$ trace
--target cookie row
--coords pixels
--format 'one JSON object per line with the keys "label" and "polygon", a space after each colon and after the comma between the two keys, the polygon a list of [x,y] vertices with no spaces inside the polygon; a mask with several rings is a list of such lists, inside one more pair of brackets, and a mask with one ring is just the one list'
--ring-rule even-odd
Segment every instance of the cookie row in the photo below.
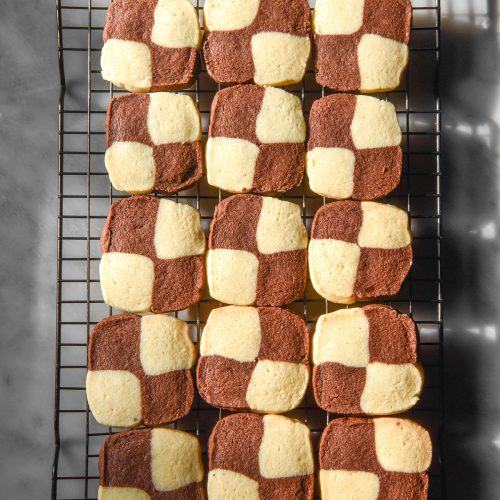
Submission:
{"label": "cookie row", "polygon": [[[322,433],[319,450],[319,481],[322,500],[343,500],[347,498],[358,500],[427,499],[428,471],[432,457],[432,445],[428,432],[413,421],[395,418],[365,419],[343,418],[333,420]],[[312,500],[314,492],[314,459],[309,428],[299,421],[276,415],[234,414],[219,420],[213,429],[208,442],[208,468],[207,495],[209,500],[271,500],[287,498],[291,500]],[[204,475],[200,445],[196,437],[186,432],[164,428],[154,428],[119,433],[107,438],[101,449],[99,457],[99,500],[145,500],[150,499],[201,500],[206,498],[203,483]]]}
{"label": "cookie row", "polygon": [[[204,30],[204,61],[209,74],[219,85],[252,82],[263,85],[288,85],[300,82],[304,77],[311,53],[311,15],[307,0],[206,0],[203,10]],[[397,88],[408,62],[408,47],[412,14],[410,0],[316,0],[312,22],[315,78],[318,84],[339,91],[378,92]],[[202,41],[200,26],[196,11],[189,0],[115,0],[108,9],[101,60],[103,78],[122,88],[135,92],[170,90],[189,87],[194,81],[197,72],[198,54]]]}
{"label": "cookie row", "polygon": [[105,303],[128,312],[165,312],[185,309],[200,300],[205,280],[205,265],[210,296],[221,302],[238,305],[279,306],[298,300],[305,290],[308,259],[311,284],[321,296],[335,303],[347,303],[397,294],[412,264],[411,234],[407,213],[394,206],[372,202],[339,201],[325,205],[318,210],[313,220],[308,252],[308,238],[298,205],[274,198],[254,195],[234,195],[217,204],[213,217],[205,260],[206,243],[199,212],[190,206],[170,200],[146,196],[135,196],[114,202],[111,207],[101,237],[100,283]]}
{"label": "cookie row", "polygon": [[[347,94],[329,95],[313,102],[309,118],[309,130],[306,153],[306,126],[299,98],[283,90],[255,85],[244,85],[223,89],[216,93],[211,110],[205,156],[208,184],[230,192],[274,193],[287,191],[301,184],[305,166],[311,190],[320,195],[336,199],[372,200],[387,195],[399,184],[402,166],[401,133],[395,109],[391,103],[372,97]],[[169,194],[188,188],[201,178],[203,169],[200,116],[192,97],[170,93],[128,94],[110,100],[107,116],[105,164],[114,189],[137,194],[155,192]]]}
{"label": "cookie row", "polygon": [[[197,367],[197,387],[202,398],[212,406],[233,411],[252,411],[262,413],[283,413],[297,408],[303,399],[309,382],[309,359],[313,360],[312,385],[317,406],[331,413],[354,415],[386,415],[404,412],[417,404],[423,384],[423,372],[417,360],[418,340],[416,325],[409,317],[383,305],[370,305],[363,308],[342,309],[319,317],[313,338],[311,357],[309,335],[305,321],[292,312],[279,308],[230,306],[214,309],[210,314],[200,340],[200,356]],[[119,315],[106,318],[97,324],[91,334],[88,353],[87,398],[95,419],[102,424],[114,427],[156,426],[176,421],[189,413],[194,399],[194,385],[191,370],[195,363],[195,351],[185,322],[166,315]]]}

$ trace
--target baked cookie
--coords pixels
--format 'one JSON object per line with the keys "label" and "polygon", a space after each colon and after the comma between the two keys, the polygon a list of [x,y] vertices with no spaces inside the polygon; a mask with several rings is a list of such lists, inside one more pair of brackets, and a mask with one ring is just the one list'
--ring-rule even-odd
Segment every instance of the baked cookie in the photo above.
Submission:
{"label": "baked cookie", "polygon": [[347,498],[358,500],[427,500],[428,480],[427,470],[430,465],[432,454],[432,445],[428,432],[417,424],[409,420],[394,418],[362,419],[353,418],[334,419],[323,432],[320,443],[319,457],[321,498],[325,500],[343,500]]}
{"label": "baked cookie", "polygon": [[94,328],[90,337],[88,353],[88,369],[86,383],[87,397],[91,411],[98,422],[104,425],[114,427],[134,427],[143,423],[149,426],[161,425],[180,419],[190,411],[194,397],[194,389],[193,378],[190,370],[194,365],[196,355],[194,347],[188,335],[188,327],[185,322],[166,315],[149,315],[141,317],[134,315],[118,315],[103,319]]}
{"label": "baked cookie", "polygon": [[306,127],[301,105],[299,98],[283,90],[270,87],[265,88],[255,85],[246,85],[227,88],[216,93],[212,106],[206,151],[207,178],[210,185],[232,192],[245,192],[252,191],[261,193],[284,192],[301,184],[304,170]]}
{"label": "baked cookie", "polygon": [[217,205],[210,228],[209,247],[207,254],[207,277],[210,294],[215,299],[225,303],[240,305],[277,306],[292,302],[302,295],[306,281],[307,241],[307,233],[300,214],[300,208],[295,204],[274,198],[240,194],[229,197]]}
{"label": "baked cookie", "polygon": [[297,407],[303,399],[309,379],[309,334],[304,320],[290,311],[272,307],[252,307],[228,306],[212,310],[205,326],[200,344],[200,357],[197,369],[197,382],[199,393],[212,406],[236,411],[247,410],[265,413],[281,413],[289,411]]}
{"label": "baked cookie", "polygon": [[202,481],[204,474],[200,446],[197,438],[188,433],[168,428],[156,428],[154,429],[141,429],[117,433],[107,438],[101,448],[99,458],[99,500],[205,500],[205,495]]}
{"label": "baked cookie", "polygon": [[300,500],[309,500],[313,498],[314,480],[314,462],[309,429],[299,421],[276,415],[236,414],[228,416],[217,422],[209,439],[208,448],[209,469],[207,490],[209,500],[273,500],[277,499]]}
{"label": "baked cookie", "polygon": [[207,71],[214,80],[220,84],[233,84],[253,81],[260,85],[289,85],[301,81],[304,76],[310,53],[310,10],[307,0],[206,0],[204,7],[204,26],[206,34],[204,45],[204,55]]}
{"label": "baked cookie", "polygon": [[390,103],[373,97],[347,94],[333,94],[314,101],[309,116],[309,136],[306,160],[306,167],[311,190],[323,196],[338,199],[353,198],[359,200],[371,200],[387,195],[399,184],[402,166],[402,151],[400,146],[402,135],[394,106]]}
{"label": "baked cookie", "polygon": [[415,324],[409,317],[383,305],[369,305],[362,308],[342,309],[319,317],[313,339],[313,389],[317,404],[326,411],[341,414],[388,415],[405,411],[417,404],[423,383],[422,369],[417,363],[417,329]]}
{"label": "baked cookie", "polygon": [[188,205],[148,196],[134,196],[113,203],[101,235],[101,247],[103,254],[100,264],[100,282],[105,303],[122,310],[133,312],[144,312],[149,311],[160,313],[184,309],[200,300],[204,279],[204,266],[205,238],[202,230],[199,212]]}
{"label": "baked cookie", "polygon": [[102,77],[116,86],[134,92],[140,92],[174,90],[185,88],[191,85],[195,77],[197,61],[197,51],[201,44],[201,33],[197,13],[189,0],[114,0],[109,7],[103,34],[104,44],[101,55]]}
{"label": "baked cookie", "polygon": [[313,19],[316,81],[321,85],[339,91],[380,92],[398,88],[403,73],[408,63],[410,31],[412,15],[412,7],[409,0],[316,0]]}
{"label": "baked cookie", "polygon": [[398,292],[412,264],[411,232],[407,213],[391,205],[372,202],[338,201],[325,205],[318,210],[313,220],[309,250],[309,268],[312,285],[319,294],[332,302],[349,304],[359,300],[366,300],[378,297],[394,295]]}
{"label": "baked cookie", "polygon": [[155,192],[169,194],[185,189],[195,183],[202,176],[202,160],[200,116],[192,97],[170,93],[156,93],[154,94],[127,94],[111,99],[107,112],[105,165],[112,184],[115,189],[132,193],[146,193]]}

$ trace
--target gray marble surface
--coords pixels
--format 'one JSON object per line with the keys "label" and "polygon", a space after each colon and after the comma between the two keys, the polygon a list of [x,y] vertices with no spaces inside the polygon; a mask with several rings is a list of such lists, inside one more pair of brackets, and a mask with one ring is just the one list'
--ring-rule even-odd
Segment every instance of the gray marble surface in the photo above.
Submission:
{"label": "gray marble surface", "polygon": [[[443,279],[445,302],[446,399],[447,413],[445,449],[449,499],[493,500],[500,490],[500,231],[499,208],[500,180],[497,162],[498,138],[498,74],[497,3],[491,0],[444,2],[441,90],[443,98],[443,128],[444,254]],[[55,284],[57,157],[57,98],[58,94],[54,2],[49,0],[0,0],[0,212],[2,257],[0,261],[1,327],[0,364],[1,386],[0,475],[2,490],[0,497],[12,499],[41,499],[49,497],[53,441],[53,374],[55,323]]]}

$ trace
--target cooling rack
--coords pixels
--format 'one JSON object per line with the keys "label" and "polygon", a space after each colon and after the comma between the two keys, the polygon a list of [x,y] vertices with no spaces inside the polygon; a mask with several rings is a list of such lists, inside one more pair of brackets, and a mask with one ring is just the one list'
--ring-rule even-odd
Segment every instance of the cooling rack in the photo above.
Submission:
{"label": "cooling rack", "polygon": [[[98,456],[100,445],[108,435],[120,430],[99,425],[88,410],[85,394],[86,356],[89,333],[96,323],[114,311],[103,302],[100,289],[98,267],[100,257],[99,236],[111,202],[126,195],[111,188],[104,166],[106,108],[111,96],[123,92],[102,81],[99,64],[103,28],[109,0],[56,0],[59,67],[61,86],[59,109],[56,359],[54,424],[55,434],[52,492],[52,499],[96,499],[98,484]],[[421,359],[426,375],[422,398],[415,408],[403,415],[420,423],[429,430],[433,438],[434,456],[430,471],[430,499],[446,499],[442,453],[440,444],[443,422],[443,327],[440,264],[442,224],[440,177],[440,146],[441,114],[437,80],[440,48],[440,0],[413,0],[413,19],[409,69],[402,84],[396,91],[375,95],[394,103],[403,132],[404,165],[401,185],[385,200],[408,211],[414,236],[414,264],[409,276],[398,295],[384,302],[411,316],[419,326],[421,345]],[[206,443],[213,425],[228,412],[209,407],[197,394],[192,411],[174,426],[199,436],[206,459]],[[209,186],[203,177],[198,185],[170,197],[196,207],[201,212],[203,228],[207,234],[215,205],[227,194]],[[287,307],[304,317],[311,332],[319,315],[337,308],[317,295],[308,282],[304,297]],[[300,408],[288,414],[304,421],[310,428],[316,450],[321,432],[333,416],[318,408],[310,391]],[[186,92],[194,98],[200,110],[205,139],[211,101],[218,87],[202,68],[194,86]],[[206,294],[198,304],[175,315],[188,322],[191,339],[197,343],[209,312],[220,305]],[[300,204],[304,222],[308,228],[317,209],[325,203],[325,199],[312,193],[304,181],[302,186],[280,197]],[[286,88],[301,98],[306,116],[313,101],[329,92],[315,83],[312,71],[308,69],[303,84]],[[193,0],[201,19],[203,0]]]}

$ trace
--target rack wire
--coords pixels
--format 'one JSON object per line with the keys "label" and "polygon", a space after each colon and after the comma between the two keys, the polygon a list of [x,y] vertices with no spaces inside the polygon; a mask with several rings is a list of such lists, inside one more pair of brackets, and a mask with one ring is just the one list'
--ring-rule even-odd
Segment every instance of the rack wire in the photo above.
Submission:
{"label": "rack wire", "polygon": [[[85,389],[87,343],[90,331],[97,322],[114,311],[103,302],[99,284],[98,265],[100,257],[99,236],[111,202],[126,195],[112,190],[104,167],[106,107],[111,96],[123,92],[102,81],[99,63],[103,28],[109,0],[56,0],[59,69],[60,75],[58,185],[56,370],[54,419],[55,441],[52,486],[52,499],[93,499],[97,497],[99,447],[106,437],[119,429],[104,428],[94,420],[86,402]],[[376,95],[395,104],[403,134],[404,165],[401,184],[386,200],[408,211],[414,236],[414,264],[409,276],[398,295],[384,302],[411,316],[420,327],[421,359],[426,375],[422,398],[415,408],[403,415],[424,425],[433,436],[434,456],[430,471],[430,499],[446,499],[441,443],[443,420],[443,323],[440,267],[442,224],[440,174],[440,148],[441,114],[437,80],[440,48],[440,0],[413,0],[413,19],[410,64],[404,81],[398,90]],[[228,413],[209,406],[197,394],[192,411],[173,426],[198,435],[206,458],[206,442],[215,422]],[[203,229],[207,232],[215,205],[227,194],[209,186],[204,176],[197,185],[170,197],[196,207],[201,212]],[[308,282],[304,297],[287,307],[304,317],[311,332],[319,315],[337,308],[317,295]],[[318,408],[310,391],[300,408],[288,414],[304,421],[310,428],[316,450],[321,432],[333,416]],[[201,114],[205,141],[211,100],[219,88],[202,68],[194,86],[185,92],[194,98]],[[191,339],[197,343],[210,310],[221,305],[206,294],[198,304],[175,315],[188,322]],[[301,205],[304,223],[309,228],[316,210],[327,201],[311,192],[305,180],[300,187],[280,197]],[[315,83],[312,70],[308,70],[303,84],[286,88],[301,98],[306,116],[313,101],[329,92]],[[193,0],[201,20],[203,0]]]}

